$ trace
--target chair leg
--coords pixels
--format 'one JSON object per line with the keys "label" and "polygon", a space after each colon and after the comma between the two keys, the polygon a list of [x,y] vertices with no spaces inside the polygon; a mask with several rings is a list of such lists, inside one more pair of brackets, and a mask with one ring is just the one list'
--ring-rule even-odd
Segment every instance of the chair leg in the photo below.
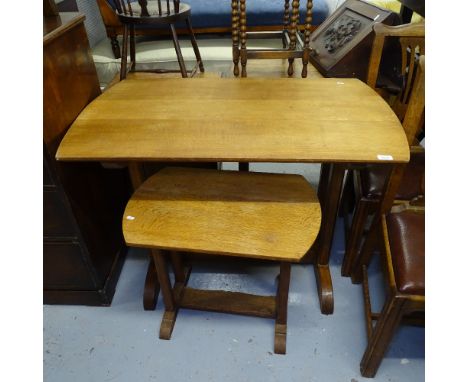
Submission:
{"label": "chair leg", "polygon": [[179,43],[178,38],[174,24],[170,24],[170,27],[173,41],[176,52],[179,65],[181,73],[183,78],[188,78],[187,73],[184,61]]}
{"label": "chair leg", "polygon": [[284,7],[283,26],[283,33],[282,39],[283,48],[284,50],[287,46],[286,34],[289,33],[290,19],[290,0],[285,0]]}
{"label": "chair leg", "polygon": [[246,65],[247,63],[247,54],[246,45],[247,37],[246,14],[246,0],[240,0],[240,29],[241,47],[240,51],[241,69],[241,77],[247,77]]}
{"label": "chair leg", "polygon": [[192,19],[188,18],[186,20],[186,24],[189,31],[191,42],[196,58],[198,67],[199,67],[200,72],[204,73],[204,68],[201,56],[199,49],[192,26],[191,20]]}
{"label": "chair leg", "polygon": [[342,264],[341,272],[342,276],[349,277],[355,264],[364,232],[366,222],[369,212],[369,202],[360,199],[357,203],[356,208],[354,213],[350,230],[346,244],[346,248]]}
{"label": "chair leg", "polygon": [[306,21],[304,35],[303,58],[302,56],[303,67],[301,75],[303,79],[307,77],[307,67],[309,60],[309,43],[310,33],[312,18],[312,8],[313,4],[312,0],[307,0],[307,4]]}
{"label": "chair leg", "polygon": [[393,336],[400,323],[403,316],[405,300],[392,295],[386,298],[387,299],[374,329],[363,356],[360,365],[361,374],[365,377],[371,378],[374,377]]}
{"label": "chair leg", "polygon": [[232,10],[231,14],[232,18],[232,40],[233,62],[234,66],[233,71],[234,76],[239,77],[239,60],[240,56],[239,45],[239,0],[232,0],[231,6]]}
{"label": "chair leg", "polygon": [[120,76],[120,80],[122,80],[126,78],[127,70],[127,50],[129,33],[128,29],[128,25],[125,24],[124,27],[123,39],[122,46],[121,65]]}
{"label": "chair leg", "polygon": [[130,26],[130,52],[131,66],[130,71],[135,71],[136,63],[135,43],[135,28],[133,24],[131,25]]}
{"label": "chair leg", "polygon": [[[297,26],[299,19],[299,0],[293,0],[292,5],[292,13],[291,28],[290,41],[289,50],[294,51],[296,50],[297,30]],[[294,58],[289,58],[288,61],[289,63],[287,72],[290,77],[294,74]]]}

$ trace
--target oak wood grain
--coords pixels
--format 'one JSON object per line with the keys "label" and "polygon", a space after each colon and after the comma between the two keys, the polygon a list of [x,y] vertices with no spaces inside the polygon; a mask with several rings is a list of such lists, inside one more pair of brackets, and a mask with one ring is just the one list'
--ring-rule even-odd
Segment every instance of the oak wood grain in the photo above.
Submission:
{"label": "oak wood grain", "polygon": [[133,195],[126,208],[123,219],[123,230],[125,239],[128,245],[149,248],[156,248],[183,251],[297,262],[303,257],[314,241],[319,231],[321,220],[320,204],[314,190],[302,176],[296,175],[254,173],[222,171],[201,169],[165,168],[147,180]]}
{"label": "oak wood grain", "polygon": [[76,120],[63,140],[57,154],[59,160],[167,160],[273,162],[380,162],[377,155],[390,155],[395,163],[409,161],[409,148],[400,122],[385,101],[370,87],[356,79],[315,79],[307,81],[293,78],[285,79],[258,78],[238,79],[199,78],[188,81],[176,78],[127,80],[115,85],[87,107]]}

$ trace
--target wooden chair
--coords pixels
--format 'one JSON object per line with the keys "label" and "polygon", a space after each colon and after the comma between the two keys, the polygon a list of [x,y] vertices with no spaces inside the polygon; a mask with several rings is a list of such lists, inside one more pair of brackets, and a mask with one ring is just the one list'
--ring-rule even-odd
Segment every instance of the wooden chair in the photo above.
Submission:
{"label": "wooden chair", "polygon": [[[169,26],[171,33],[182,77],[188,77],[187,71],[176,32],[175,25],[178,22],[184,21],[190,33],[191,42],[197,61],[197,62],[190,74],[191,77],[195,75],[198,67],[204,73],[203,64],[191,23],[191,10],[190,6],[177,0],[162,0],[154,1],[138,0],[140,11],[137,10],[136,4],[128,0],[115,0],[116,9],[119,15],[120,22],[124,25],[123,40],[120,76],[121,80],[127,77],[127,49],[129,37],[130,37],[130,57],[131,61],[130,70],[135,71],[136,62],[135,55],[135,27],[144,25],[148,25],[157,27],[164,26]],[[159,69],[150,71],[158,73],[179,72],[179,71]]]}
{"label": "wooden chair", "polygon": [[[259,59],[288,59],[288,75],[292,76],[294,72],[293,66],[295,58],[302,58],[302,62],[303,66],[301,75],[303,78],[307,77],[307,67],[309,59],[309,46],[312,18],[313,0],[306,0],[306,16],[303,39],[299,32],[299,12],[300,0],[293,0],[290,6],[290,0],[285,0],[284,4],[283,31],[247,32],[246,0],[231,0],[232,14],[232,28],[234,75],[239,77],[239,59],[241,64],[241,77],[247,77],[246,67],[248,58]],[[246,49],[247,37],[256,38],[269,38],[276,37],[281,38],[283,45],[283,49]],[[239,37],[240,39],[240,48],[239,45]]]}
{"label": "wooden chair", "polygon": [[[393,109],[402,122],[411,150],[411,158],[396,196],[396,203],[413,199],[421,195],[420,180],[423,174],[425,157],[423,148],[418,145],[416,138],[422,129],[424,118],[424,59],[422,55],[424,51],[424,23],[404,25],[394,27],[381,24],[375,24],[374,29],[376,34],[371,54],[367,83],[375,89],[382,50],[386,37],[398,37],[402,48],[402,68],[403,88],[392,104]],[[346,248],[342,266],[342,276],[353,276],[353,282],[360,282],[360,269],[353,274],[367,220],[377,207],[386,176],[386,171],[384,167],[374,166],[366,166],[348,171],[343,192],[340,212],[344,215],[346,230]],[[353,210],[352,221],[350,225],[347,218]]]}
{"label": "wooden chair", "polygon": [[[413,323],[422,321],[425,308],[425,279],[424,275],[425,257],[424,232],[425,222],[424,207],[400,206],[394,207],[393,211],[381,219],[381,248],[380,252],[382,265],[388,285],[386,299],[382,311],[378,314],[372,313],[367,273],[367,265],[362,265],[366,324],[368,343],[360,364],[361,374],[365,377],[374,377],[396,330],[400,323],[407,321]],[[371,321],[376,321],[375,328]]]}
{"label": "wooden chair", "polygon": [[[312,245],[320,229],[321,217],[320,205],[315,191],[303,177],[298,175],[271,174],[180,168],[165,168],[144,182],[132,196],[124,212],[123,231],[126,242],[129,246],[142,247],[151,249],[166,309],[161,324],[159,338],[170,339],[179,308],[183,308],[241,314],[275,319],[274,353],[284,354],[286,350],[287,316],[287,306],[290,275],[290,262],[299,262]],[[263,296],[234,292],[193,289],[186,286],[191,270],[184,270],[180,253],[175,251],[183,251],[187,256],[191,253],[206,253],[222,256],[231,256],[269,260],[280,263],[280,271],[276,296]],[[174,270],[175,284],[171,287],[165,259],[166,254],[170,254]]]}

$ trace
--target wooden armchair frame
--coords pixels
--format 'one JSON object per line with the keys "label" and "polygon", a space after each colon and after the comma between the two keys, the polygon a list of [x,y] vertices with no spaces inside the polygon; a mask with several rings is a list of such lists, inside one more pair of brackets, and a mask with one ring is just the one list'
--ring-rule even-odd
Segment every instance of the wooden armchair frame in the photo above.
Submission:
{"label": "wooden armchair frame", "polygon": [[[424,55],[419,56],[419,64],[416,63],[415,47],[424,45],[424,36],[424,23],[393,27],[381,24],[375,24],[376,37],[372,50],[367,82],[371,86],[375,88],[382,51],[385,37],[392,36],[399,37],[402,42],[403,55],[405,58],[410,37],[415,37],[411,43],[410,64],[406,65],[407,60],[403,59],[402,72],[408,72],[406,78],[406,85],[401,94],[395,102],[393,108],[399,118],[403,115],[402,122],[412,153],[418,153],[422,149],[412,145],[417,142],[416,137],[421,130],[424,118],[425,98],[424,94],[425,88]],[[348,171],[343,191],[341,211],[345,218],[346,232],[346,250],[342,265],[342,276],[352,276],[353,283],[362,281],[360,268],[356,268],[357,260],[362,239],[365,232],[365,224],[369,215],[375,212],[378,205],[378,198],[368,198],[363,195],[361,188],[360,167]],[[348,211],[354,209],[353,219],[350,225],[348,221]],[[423,46],[419,51],[424,52]]]}
{"label": "wooden armchair frame", "polygon": [[[381,220],[380,242],[381,246],[380,250],[382,266],[384,270],[385,278],[387,286],[387,295],[383,309],[379,314],[373,313],[371,307],[369,288],[367,273],[367,265],[362,265],[363,281],[363,289],[367,335],[368,343],[360,364],[361,374],[365,377],[374,377],[396,330],[401,323],[415,324],[420,325],[424,323],[424,315],[420,315],[425,311],[425,296],[402,293],[398,290],[395,279],[395,275],[391,252],[387,226],[386,216],[384,215]],[[424,206],[405,205],[397,206],[398,212],[409,210],[415,213],[424,213]],[[377,321],[374,328],[371,322],[375,320]]]}

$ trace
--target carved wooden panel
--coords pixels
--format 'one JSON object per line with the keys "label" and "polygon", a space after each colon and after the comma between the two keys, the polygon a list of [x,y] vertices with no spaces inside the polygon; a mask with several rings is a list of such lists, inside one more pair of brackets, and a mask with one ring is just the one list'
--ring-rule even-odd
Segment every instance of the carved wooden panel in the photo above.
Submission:
{"label": "carved wooden panel", "polygon": [[373,37],[373,25],[377,22],[394,25],[399,23],[398,15],[388,10],[383,9],[360,0],[347,0],[315,30],[311,37],[310,45],[311,51],[311,62],[325,77],[356,77],[365,81]]}

